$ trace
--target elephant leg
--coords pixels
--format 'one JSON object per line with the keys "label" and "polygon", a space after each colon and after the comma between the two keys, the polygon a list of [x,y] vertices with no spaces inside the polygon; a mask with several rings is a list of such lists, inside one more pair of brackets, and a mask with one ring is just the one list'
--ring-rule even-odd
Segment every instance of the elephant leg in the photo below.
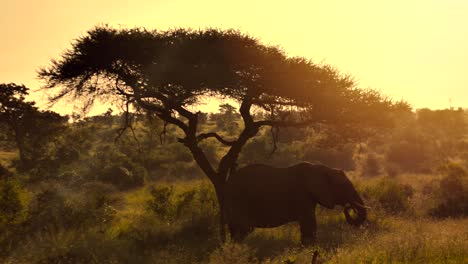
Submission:
{"label": "elephant leg", "polygon": [[301,236],[301,243],[304,245],[310,245],[314,243],[316,238],[316,232],[317,226],[316,221],[315,212],[310,213],[312,214],[307,214],[302,217],[299,222],[300,226]]}

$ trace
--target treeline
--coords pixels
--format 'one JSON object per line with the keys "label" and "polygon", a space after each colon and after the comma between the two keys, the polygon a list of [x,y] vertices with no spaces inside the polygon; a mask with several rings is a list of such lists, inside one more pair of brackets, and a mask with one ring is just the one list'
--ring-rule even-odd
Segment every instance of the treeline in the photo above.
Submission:
{"label": "treeline", "polygon": [[[39,110],[34,103],[25,101],[28,91],[26,87],[13,84],[2,84],[0,97],[2,105],[0,135],[2,152],[17,152],[18,156],[9,164],[3,161],[2,166],[25,174],[30,181],[55,178],[77,181],[97,180],[114,184],[121,189],[142,185],[148,179],[196,178],[202,175],[190,153],[178,140],[180,133],[174,126],[168,125],[152,114],[125,114],[113,115],[111,109],[102,115],[79,119],[69,122],[69,118],[50,111]],[[373,176],[382,174],[395,175],[401,173],[428,173],[435,172],[451,162],[466,168],[468,159],[467,136],[467,113],[462,108],[440,110],[420,109],[415,112],[407,112],[393,117],[393,128],[377,129],[363,132],[361,127],[344,127],[319,124],[304,128],[264,129],[244,146],[237,166],[258,162],[286,166],[299,161],[317,162],[351,171],[357,171],[364,176]],[[218,131],[220,135],[228,139],[239,133],[243,124],[235,106],[221,103],[218,113],[199,113],[200,133]],[[212,137],[201,144],[211,164],[216,165],[226,149]],[[267,113],[258,111],[253,118],[262,119]]]}
{"label": "treeline", "polygon": [[[148,253],[178,241],[190,249],[191,259],[206,258],[206,250],[213,251],[216,247],[216,219],[218,212],[215,194],[208,184],[196,185],[192,188],[179,183],[175,189],[166,183],[204,178],[203,174],[187,149],[177,139],[182,135],[176,128],[149,114],[113,114],[112,109],[99,116],[71,119],[53,112],[40,110],[33,103],[25,100],[28,90],[23,86],[5,84],[1,86],[0,169],[0,260],[9,256],[16,258],[40,258],[43,262],[66,260],[93,261],[93,255],[88,252],[94,243],[104,244],[106,248],[92,253],[102,260],[114,257],[123,263],[128,258],[139,260],[131,250],[146,258]],[[468,215],[467,175],[468,157],[467,138],[467,113],[462,109],[428,110],[421,109],[414,112],[393,116],[393,128],[364,130],[360,127],[344,127],[323,124],[302,128],[264,129],[244,146],[237,166],[258,162],[284,166],[301,161],[317,162],[347,170],[360,180],[360,190],[370,205],[388,214],[404,214],[411,210],[410,199],[416,192],[428,195],[433,202],[425,207],[424,214],[434,217],[455,217]],[[230,139],[242,129],[241,118],[232,104],[221,104],[217,113],[198,113],[201,133],[215,131],[225,139]],[[146,198],[138,201],[146,212],[132,220],[132,224],[117,227],[110,223],[120,219],[126,193],[155,183],[157,187],[151,187]],[[406,174],[441,174],[443,178],[420,189],[391,179]],[[202,147],[210,162],[216,165],[227,149],[212,137],[202,142]],[[366,185],[366,179],[381,175],[388,175],[374,184]],[[268,113],[259,111],[252,117],[261,121]],[[124,256],[112,255],[115,248],[131,248],[121,252]],[[54,242],[66,244],[70,248],[61,248],[56,245],[38,245]],[[59,247],[59,251],[52,254],[43,249]],[[199,238],[206,239],[207,243],[197,244]]]}
{"label": "treeline", "polygon": [[[24,99],[28,92],[26,87],[12,84],[2,84],[0,97],[2,105],[0,135],[2,152],[17,152],[18,156],[10,164],[2,163],[3,168],[9,167],[21,173],[25,172],[31,181],[49,178],[77,177],[113,183],[120,188],[127,188],[144,184],[145,179],[197,177],[202,175],[191,155],[178,140],[180,132],[174,127],[149,114],[123,114],[113,115],[111,109],[102,115],[78,119],[74,116],[74,122],[69,122],[69,118],[50,111],[39,110],[33,102],[28,102]],[[434,173],[451,161],[464,167],[468,165],[467,130],[467,113],[460,108],[440,110],[421,109],[393,117],[394,128],[369,131],[362,131],[361,127],[316,125],[304,128],[264,129],[244,146],[237,166],[258,162],[285,166],[300,161],[318,162],[350,171],[357,171],[364,176],[373,176],[382,174],[395,175],[401,173]],[[218,113],[198,113],[201,132],[219,131],[220,135],[228,139],[239,133],[243,124],[235,106],[221,103]],[[203,141],[202,146],[212,164],[216,165],[225,150],[214,138]],[[262,119],[266,112],[257,112],[253,118]]]}

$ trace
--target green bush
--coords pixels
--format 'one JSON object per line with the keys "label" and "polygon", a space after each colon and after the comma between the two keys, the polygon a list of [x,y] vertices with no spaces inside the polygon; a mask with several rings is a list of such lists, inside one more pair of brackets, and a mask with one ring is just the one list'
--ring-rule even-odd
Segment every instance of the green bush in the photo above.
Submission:
{"label": "green bush", "polygon": [[463,217],[468,216],[468,173],[464,168],[456,164],[449,163],[440,170],[446,175],[439,183],[438,187],[436,190],[436,200],[434,207],[430,211],[430,215],[437,217]]}
{"label": "green bush", "polygon": [[10,179],[0,180],[0,228],[5,225],[11,224],[17,220],[20,217],[23,210],[23,205],[20,198],[20,189],[19,184],[15,181]]}
{"label": "green bush", "polygon": [[429,139],[427,135],[423,133],[418,129],[412,128],[400,132],[400,134],[394,136],[388,145],[388,148],[386,152],[386,161],[389,166],[398,167],[399,170],[403,172],[430,173],[434,169],[434,165],[437,165],[437,160],[439,157],[439,153],[435,148],[435,143]]}
{"label": "green bush", "polygon": [[374,185],[367,187],[364,191],[364,197],[366,198],[383,210],[388,213],[396,214],[406,212],[409,208],[409,199],[414,195],[414,189],[409,185],[400,183],[392,178],[385,177]]}
{"label": "green bush", "polygon": [[259,163],[263,163],[268,159],[269,155],[268,154],[272,150],[268,151],[269,147],[271,150],[271,145],[268,141],[267,136],[262,135],[253,138],[246,143],[246,144],[242,149],[239,159],[238,163],[240,164]]}
{"label": "green bush", "polygon": [[17,181],[10,179],[0,180],[0,260],[8,254],[14,248],[22,238],[21,228],[27,216],[25,196],[25,190],[21,188]]}
{"label": "green bush", "polygon": [[160,187],[152,187],[150,190],[151,200],[147,202],[147,209],[151,211],[164,221],[168,221],[173,220],[175,212],[174,203],[172,200],[173,198],[174,192],[172,187],[164,186]]}
{"label": "green bush", "polygon": [[135,253],[134,248],[129,242],[121,239],[108,237],[102,232],[92,229],[88,230],[54,228],[42,230],[33,236],[26,238],[24,243],[20,246],[6,259],[6,263],[151,263],[147,257]]}
{"label": "green bush", "polygon": [[217,198],[213,189],[209,184],[201,184],[189,189],[176,193],[173,186],[164,186],[152,187],[150,190],[151,198],[147,203],[147,209],[157,215],[162,220],[166,222],[195,222],[201,219],[214,219],[218,212]]}
{"label": "green bush", "polygon": [[98,176],[98,180],[103,181],[101,182],[109,183],[114,185],[120,189],[128,189],[134,187],[143,185],[145,175],[145,171],[138,166],[131,166],[128,168],[124,166],[118,165],[112,165],[112,166],[104,168]]}
{"label": "green bush", "polygon": [[30,234],[43,229],[56,228],[80,228],[103,225],[111,220],[115,213],[115,209],[110,205],[112,200],[110,196],[114,191],[112,187],[98,183],[88,183],[79,191],[71,189],[55,184],[47,184],[43,186],[30,203],[27,224]]}
{"label": "green bush", "polygon": [[196,178],[202,174],[202,173],[197,164],[193,162],[187,162],[173,161],[162,166],[165,170],[165,176],[170,179],[192,179]]}
{"label": "green bush", "polygon": [[245,244],[227,243],[222,246],[221,248],[216,250],[210,255],[208,263],[213,264],[229,264],[242,263],[249,264],[260,263],[255,256],[255,252],[246,245]]}
{"label": "green bush", "polygon": [[361,165],[361,173],[363,176],[370,177],[377,176],[381,174],[382,170],[381,161],[379,158],[376,153],[370,152],[372,153],[367,154],[364,159]]}
{"label": "green bush", "polygon": [[134,162],[124,154],[119,151],[113,146],[105,145],[97,150],[90,170],[90,174],[95,176],[96,179],[106,183],[112,184],[122,190],[131,188],[143,185],[147,174],[146,169],[138,163]]}

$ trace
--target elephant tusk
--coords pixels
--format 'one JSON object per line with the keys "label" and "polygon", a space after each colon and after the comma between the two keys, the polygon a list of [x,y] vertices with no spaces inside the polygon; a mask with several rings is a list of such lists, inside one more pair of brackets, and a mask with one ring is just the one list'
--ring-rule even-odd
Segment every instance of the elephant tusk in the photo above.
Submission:
{"label": "elephant tusk", "polygon": [[[354,203],[355,206],[367,209],[371,209],[371,207],[358,203]],[[350,204],[348,204],[349,207],[354,207]]]}
{"label": "elephant tusk", "polygon": [[367,209],[373,209],[371,207],[363,205],[357,204],[357,206]]}

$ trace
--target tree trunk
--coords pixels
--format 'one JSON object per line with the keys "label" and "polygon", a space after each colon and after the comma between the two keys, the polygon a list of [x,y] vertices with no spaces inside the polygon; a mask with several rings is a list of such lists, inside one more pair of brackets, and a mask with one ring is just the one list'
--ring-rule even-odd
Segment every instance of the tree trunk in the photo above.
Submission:
{"label": "tree trunk", "polygon": [[213,184],[217,198],[218,202],[220,217],[219,220],[220,228],[219,233],[220,231],[220,238],[222,243],[226,243],[226,232],[225,227],[226,223],[225,218],[225,210],[224,206],[225,202],[225,189],[224,191],[225,186],[225,182],[220,181],[216,184]]}
{"label": "tree trunk", "polygon": [[219,221],[220,227],[220,238],[223,244],[226,240],[225,224],[224,201],[225,197],[224,195],[225,181],[227,174],[222,172],[218,174],[213,168],[201,149],[198,146],[195,140],[184,143],[189,148],[191,152],[193,157],[202,170],[209,179],[212,184],[216,194],[219,208],[220,217]]}

